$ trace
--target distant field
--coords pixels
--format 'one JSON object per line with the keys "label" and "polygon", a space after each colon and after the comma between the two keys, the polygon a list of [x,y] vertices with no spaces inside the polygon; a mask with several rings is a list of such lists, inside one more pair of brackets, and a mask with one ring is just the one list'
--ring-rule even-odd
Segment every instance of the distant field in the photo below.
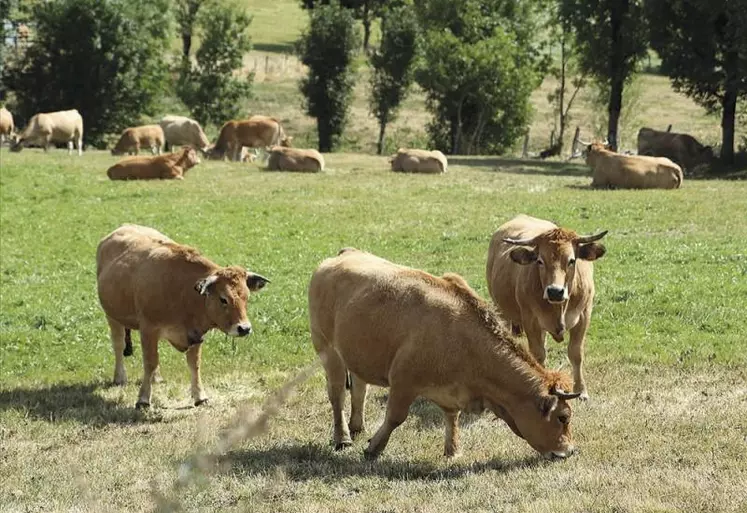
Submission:
{"label": "distant field", "polygon": [[[385,158],[345,153],[326,155],[329,171],[318,175],[271,173],[250,165],[207,161],[188,173],[184,182],[109,182],[104,173],[114,159],[105,152],[88,152],[81,158],[33,149],[10,155],[4,146],[0,158],[0,511],[345,511],[676,512],[745,512],[747,405],[747,278],[745,181],[688,181],[678,191],[592,191],[585,166],[490,158],[454,158],[444,176],[415,176],[390,173]],[[269,393],[316,359],[308,334],[306,288],[313,268],[343,246],[355,246],[433,273],[459,272],[485,297],[484,266],[489,238],[497,226],[520,211],[551,219],[584,233],[607,228],[607,255],[594,267],[598,296],[587,347],[587,379],[592,399],[575,407],[574,432],[581,454],[561,463],[541,462],[524,442],[488,415],[464,418],[463,455],[455,461],[443,460],[441,411],[427,402],[418,402],[378,463],[361,459],[365,439],[341,454],[330,449],[331,415],[320,370],[269,420],[267,432],[231,445],[191,483],[173,487],[195,450],[214,447],[233,416],[247,405],[258,407]],[[180,242],[193,245],[220,264],[240,264],[269,277],[273,282],[250,300],[249,315],[257,333],[239,341],[214,332],[205,341],[203,375],[211,406],[191,409],[188,372],[183,357],[164,343],[161,348],[163,383],[154,386],[154,408],[146,413],[133,410],[141,373],[141,350],[126,362],[131,384],[122,389],[109,386],[114,366],[107,329],[95,292],[95,248],[100,238],[125,221],[153,226]],[[369,435],[382,421],[386,390],[375,390],[368,401]],[[549,365],[564,365],[564,346],[549,341]]]}

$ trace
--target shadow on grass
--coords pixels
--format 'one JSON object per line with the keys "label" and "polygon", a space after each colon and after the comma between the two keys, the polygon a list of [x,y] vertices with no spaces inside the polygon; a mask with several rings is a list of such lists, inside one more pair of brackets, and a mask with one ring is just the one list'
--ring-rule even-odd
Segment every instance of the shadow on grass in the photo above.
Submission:
{"label": "shadow on grass", "polygon": [[[386,451],[377,461],[366,461],[354,447],[339,453],[312,443],[298,446],[278,446],[266,449],[249,449],[231,452],[222,458],[221,464],[226,465],[233,471],[240,474],[261,475],[271,474],[273,469],[280,468],[289,479],[295,481],[303,481],[320,478],[326,481],[330,481],[349,476],[366,477],[375,476],[391,480],[409,481],[413,480],[434,481],[456,478],[470,474],[492,471],[507,473],[519,469],[551,464],[538,455],[512,460],[501,460],[496,458],[481,462],[454,463],[446,466],[424,461],[393,461],[388,459]],[[361,445],[355,444],[359,449],[366,445]]]}
{"label": "shadow on grass", "polygon": [[[424,398],[419,397],[410,405],[408,420],[414,419],[419,429],[437,429],[445,427],[443,410],[436,404]],[[471,425],[481,417],[482,413],[472,413],[462,412],[459,419],[459,425],[463,427]],[[387,393],[376,398],[380,405],[383,413],[386,409],[388,395]]]}
{"label": "shadow on grass", "polygon": [[252,43],[252,49],[256,51],[269,52],[273,53],[286,54],[294,54],[294,48],[293,43]]}
{"label": "shadow on grass", "polygon": [[492,168],[490,171],[526,175],[569,176],[589,176],[590,172],[588,168],[583,164],[579,164],[562,161],[553,161],[534,159],[516,159],[495,157],[479,158],[464,156],[449,156],[449,166],[460,166]]}
{"label": "shadow on grass", "polygon": [[0,390],[0,412],[15,410],[27,417],[52,423],[71,420],[92,426],[102,426],[110,424],[128,424],[162,422],[163,418],[158,410],[148,412],[136,409],[132,406],[124,406],[120,403],[100,396],[97,391],[108,386],[102,383],[82,383],[78,384],[63,384],[37,388],[20,388]]}

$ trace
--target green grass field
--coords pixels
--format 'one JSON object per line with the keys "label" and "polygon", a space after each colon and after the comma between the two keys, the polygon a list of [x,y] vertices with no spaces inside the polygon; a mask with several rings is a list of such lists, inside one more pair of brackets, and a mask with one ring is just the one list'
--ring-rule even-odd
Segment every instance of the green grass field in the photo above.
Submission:
{"label": "green grass field", "polygon": [[[747,444],[747,259],[747,181],[689,180],[677,191],[594,191],[585,166],[491,158],[453,158],[445,176],[391,174],[385,158],[352,154],[326,155],[328,171],[317,175],[266,172],[252,165],[206,162],[189,172],[183,182],[109,182],[104,172],[115,160],[105,152],[88,152],[81,158],[31,149],[12,155],[3,147],[0,160],[0,511],[330,511],[711,512],[746,512]],[[607,255],[594,266],[598,295],[585,355],[590,402],[575,405],[574,431],[580,454],[560,463],[541,462],[528,445],[487,414],[463,419],[463,456],[451,462],[441,456],[443,431],[439,408],[418,401],[378,462],[362,459],[365,438],[343,454],[331,450],[331,415],[321,371],[317,371],[262,425],[247,422],[270,393],[317,359],[308,336],[306,288],[315,265],[344,246],[357,246],[389,259],[435,273],[461,273],[483,297],[488,295],[483,272],[489,239],[498,225],[519,212],[550,219],[583,233],[608,228]],[[240,341],[212,332],[204,345],[203,379],[212,404],[191,408],[188,371],[183,356],[164,343],[160,349],[164,383],[155,385],[151,412],[134,410],[141,369],[140,347],[126,363],[131,382],[124,388],[110,387],[114,363],[106,323],[96,297],[95,251],[98,240],[125,221],[148,225],[197,248],[219,264],[241,264],[270,278],[273,282],[251,299],[248,312],[256,334]],[[374,390],[368,401],[369,430],[375,430],[383,417],[385,390]],[[549,365],[567,367],[563,346],[549,341]],[[194,454],[211,449],[227,443],[220,456],[194,460]],[[202,462],[196,475],[184,470],[186,461]],[[241,426],[250,426],[247,440],[241,437]]]}

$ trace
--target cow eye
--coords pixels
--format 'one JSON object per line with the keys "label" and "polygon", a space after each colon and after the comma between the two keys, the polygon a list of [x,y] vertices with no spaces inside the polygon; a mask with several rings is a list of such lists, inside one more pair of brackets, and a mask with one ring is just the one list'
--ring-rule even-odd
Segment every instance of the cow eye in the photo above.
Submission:
{"label": "cow eye", "polygon": [[224,297],[221,296],[220,299],[221,304],[226,305],[228,304],[228,300]]}
{"label": "cow eye", "polygon": [[537,264],[540,266],[543,266],[544,264],[543,260],[538,258],[537,260]]}
{"label": "cow eye", "polygon": [[568,265],[571,266],[575,265],[576,261],[576,260],[577,259],[573,258],[569,260]]}
{"label": "cow eye", "polygon": [[559,422],[564,425],[568,424],[569,420],[569,416],[567,415],[559,415],[558,418]]}

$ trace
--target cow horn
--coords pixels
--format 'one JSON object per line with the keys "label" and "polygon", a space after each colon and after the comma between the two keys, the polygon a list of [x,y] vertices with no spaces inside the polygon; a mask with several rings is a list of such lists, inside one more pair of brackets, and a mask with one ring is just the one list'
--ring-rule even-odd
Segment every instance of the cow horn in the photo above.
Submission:
{"label": "cow horn", "polygon": [[585,236],[578,237],[575,241],[576,243],[581,244],[590,243],[599,240],[605,236],[608,232],[608,230],[605,230],[593,235]]}
{"label": "cow horn", "polygon": [[581,140],[579,137],[578,142],[579,143],[584,146],[588,146],[591,145],[591,142],[588,142]]}
{"label": "cow horn", "polygon": [[550,394],[564,400],[569,400],[574,399],[580,397],[581,393],[568,393],[561,389],[554,386],[550,389]]}
{"label": "cow horn", "polygon": [[525,246],[529,246],[534,245],[535,241],[537,237],[536,236],[531,238],[521,239],[503,238],[503,242],[513,245]]}

